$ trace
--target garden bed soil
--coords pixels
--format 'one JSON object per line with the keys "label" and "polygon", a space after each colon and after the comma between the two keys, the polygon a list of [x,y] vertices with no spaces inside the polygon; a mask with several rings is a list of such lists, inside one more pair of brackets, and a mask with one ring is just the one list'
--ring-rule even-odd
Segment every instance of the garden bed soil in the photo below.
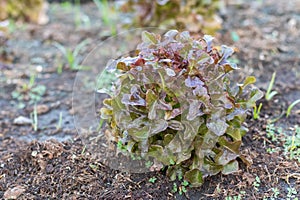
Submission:
{"label": "garden bed soil", "polygon": [[[53,40],[73,49],[82,40],[90,37],[96,44],[106,38],[104,27],[99,20],[99,12],[91,2],[81,6],[81,11],[90,17],[91,26],[75,27],[73,9],[60,7],[56,4],[51,4],[49,14],[50,20],[49,24],[42,26],[31,24],[19,25],[7,37],[1,37],[0,78],[0,198],[17,197],[21,199],[207,199],[223,199],[236,196],[245,199],[259,199],[275,197],[275,187],[279,192],[276,199],[286,199],[290,195],[300,198],[300,163],[295,159],[288,159],[284,154],[282,141],[272,141],[266,134],[267,124],[287,109],[288,105],[300,97],[300,1],[275,1],[256,1],[240,4],[230,2],[224,15],[223,29],[217,34],[215,44],[233,45],[239,50],[233,58],[238,61],[241,68],[239,75],[244,76],[252,74],[257,77],[257,86],[265,91],[274,72],[278,72],[273,90],[280,92],[271,101],[261,100],[263,106],[259,120],[254,120],[250,115],[246,121],[249,131],[243,139],[242,152],[253,163],[249,167],[240,161],[240,171],[229,175],[218,175],[206,178],[202,187],[189,189],[186,193],[172,192],[174,185],[165,175],[165,171],[133,174],[110,169],[93,156],[93,151],[85,147],[73,124],[72,93],[76,72],[65,67],[60,75],[56,69],[63,61],[63,57],[53,45]],[[17,125],[12,122],[19,116],[29,117],[35,107],[27,101],[21,102],[12,98],[11,94],[18,86],[27,82],[33,72],[38,73],[35,83],[46,86],[46,93],[38,104],[38,127],[36,131],[29,125]],[[275,127],[280,127],[286,135],[293,133],[293,128],[300,123],[300,106],[296,106],[288,118],[282,117],[274,123]],[[93,48],[88,46],[80,56],[85,57]],[[278,147],[278,151],[271,153],[266,150]],[[298,193],[293,195],[290,191],[293,187]],[[156,178],[155,183],[150,183],[149,178]],[[178,190],[181,183],[177,180]]]}

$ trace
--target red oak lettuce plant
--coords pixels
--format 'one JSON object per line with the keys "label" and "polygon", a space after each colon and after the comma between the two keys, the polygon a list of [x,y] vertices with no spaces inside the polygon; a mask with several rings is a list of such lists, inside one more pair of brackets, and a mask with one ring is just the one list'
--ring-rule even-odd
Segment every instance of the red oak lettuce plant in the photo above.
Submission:
{"label": "red oak lettuce plant", "polygon": [[172,30],[162,36],[147,32],[143,32],[142,36],[143,42],[136,47],[138,54],[134,57],[124,57],[114,61],[115,65],[109,67],[120,72],[110,98],[104,100],[104,106],[101,110],[101,117],[107,120],[112,135],[118,143],[123,145],[129,154],[133,153],[145,158],[150,158],[167,167],[171,179],[175,179],[177,175],[182,175],[193,186],[201,186],[204,177],[219,173],[228,174],[238,170],[238,163],[236,158],[241,157],[239,149],[242,142],[242,136],[246,134],[247,129],[243,124],[248,109],[252,109],[256,101],[262,97],[262,92],[251,85],[255,82],[254,76],[247,77],[243,83],[239,84],[229,80],[228,73],[237,69],[236,65],[227,59],[235,52],[232,48],[224,45],[219,48],[212,47],[213,37],[206,35],[200,39],[193,39],[188,32],[180,32]]}

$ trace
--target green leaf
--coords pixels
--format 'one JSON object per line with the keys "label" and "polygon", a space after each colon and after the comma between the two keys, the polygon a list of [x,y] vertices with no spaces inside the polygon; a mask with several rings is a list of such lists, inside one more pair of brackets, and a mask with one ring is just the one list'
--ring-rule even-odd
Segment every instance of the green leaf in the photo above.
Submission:
{"label": "green leaf", "polygon": [[151,145],[149,148],[149,150],[148,155],[153,157],[154,158],[159,158],[163,155],[163,151],[164,151],[162,146],[158,145]]}
{"label": "green leaf", "polygon": [[225,136],[221,136],[223,137],[220,137],[218,141],[221,146],[223,146],[232,152],[237,153],[235,154],[239,154],[239,150],[241,143],[241,141],[237,141],[231,142],[227,140]]}
{"label": "green leaf", "polygon": [[42,85],[38,85],[34,87],[31,89],[31,92],[35,93],[40,96],[43,96],[45,94],[46,90],[46,86]]}
{"label": "green leaf", "polygon": [[152,44],[157,44],[158,42],[158,41],[155,34],[145,31],[143,31],[142,34],[142,38],[143,42],[149,43]]}
{"label": "green leaf", "polygon": [[226,132],[228,125],[225,120],[217,119],[219,120],[212,121],[208,123],[207,124],[208,129],[210,130],[218,136],[220,136],[224,134]]}
{"label": "green leaf", "polygon": [[146,126],[140,129],[136,128],[128,129],[128,134],[136,141],[144,141],[148,139],[149,127]]}
{"label": "green leaf", "polygon": [[198,187],[202,185],[203,183],[202,172],[200,170],[196,169],[192,169],[192,170],[186,172],[184,176],[184,179],[190,183],[192,187]]}
{"label": "green leaf", "polygon": [[167,146],[173,138],[174,136],[171,134],[166,134],[164,137],[163,143],[165,147],[166,146]]}
{"label": "green leaf", "polygon": [[300,103],[300,99],[296,100],[291,104],[289,106],[286,113],[286,117],[288,117],[289,116],[291,111],[293,107]]}
{"label": "green leaf", "polygon": [[226,134],[227,134],[235,141],[241,141],[242,136],[241,133],[240,129],[232,127],[233,126],[229,126],[227,129]]}
{"label": "green leaf", "polygon": [[114,112],[110,109],[104,107],[100,109],[101,117],[103,119],[110,119],[113,113]]}
{"label": "green leaf", "polygon": [[247,86],[251,84],[254,84],[256,82],[256,78],[253,76],[248,76],[245,80],[242,86],[240,87],[245,88]]}
{"label": "green leaf", "polygon": [[224,167],[222,171],[223,174],[227,175],[238,171],[239,167],[238,164],[239,163],[235,160],[231,162],[224,166]]}
{"label": "green leaf", "polygon": [[146,106],[149,110],[148,117],[150,120],[154,120],[156,117],[156,113],[158,105],[157,99],[158,99],[157,95],[151,90],[147,90],[146,95]]}
{"label": "green leaf", "polygon": [[162,132],[168,128],[168,124],[167,121],[163,120],[159,120],[159,121],[156,120],[154,121],[150,124],[149,134],[147,135],[150,137],[158,133]]}

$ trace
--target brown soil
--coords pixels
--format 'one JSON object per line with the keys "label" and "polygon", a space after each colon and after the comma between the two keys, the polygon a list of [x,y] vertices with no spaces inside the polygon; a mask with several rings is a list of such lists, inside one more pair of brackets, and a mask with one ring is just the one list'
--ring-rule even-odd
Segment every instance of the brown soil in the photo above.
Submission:
{"label": "brown soil", "polygon": [[[85,38],[90,38],[96,43],[106,39],[105,28],[99,21],[99,10],[91,3],[82,5],[81,10],[90,18],[92,26],[86,27],[74,27],[74,9],[60,7],[56,4],[51,4],[49,13],[50,23],[44,26],[30,24],[20,25],[5,38],[0,37],[0,153],[0,197],[4,199],[11,194],[21,199],[211,199],[223,199],[240,195],[241,199],[284,199],[300,197],[300,162],[295,159],[290,159],[284,156],[283,140],[273,141],[266,135],[266,127],[269,121],[276,118],[287,109],[288,105],[300,97],[300,2],[296,0],[286,1],[255,1],[241,5],[230,3],[225,14],[223,28],[216,36],[216,43],[236,46],[240,51],[233,57],[239,60],[240,75],[254,75],[257,79],[257,86],[266,91],[273,72],[278,71],[274,88],[279,94],[269,101],[261,100],[263,107],[259,119],[254,121],[250,115],[247,121],[249,132],[243,139],[242,153],[254,162],[249,167],[240,162],[240,171],[230,175],[218,175],[206,178],[204,185],[199,188],[191,188],[185,193],[172,192],[174,183],[169,181],[164,171],[139,174],[130,174],[110,169],[93,156],[93,152],[86,148],[78,136],[73,123],[72,92],[76,72],[64,67],[62,74],[56,74],[56,67],[63,62],[62,57],[53,44],[54,40],[72,48]],[[20,116],[29,117],[35,107],[27,101],[18,101],[10,96],[16,87],[28,82],[31,74],[41,67],[44,70],[38,72],[36,83],[47,87],[46,93],[39,102],[38,127],[36,131],[29,125],[14,125],[13,120]],[[289,118],[282,117],[274,123],[277,128],[282,128],[283,132],[275,131],[279,138],[293,133],[294,126],[300,123],[300,105],[294,108]],[[57,129],[60,113],[63,113],[61,128]],[[88,46],[80,56],[85,57],[92,47]],[[233,43],[232,38],[233,33],[238,33],[239,39]],[[151,177],[157,177],[155,183],[148,182]],[[268,148],[277,149],[277,152],[269,153]],[[291,188],[295,189],[297,193],[289,195]],[[276,187],[280,193],[276,197],[274,193]],[[257,176],[260,180],[260,184],[255,186]],[[22,103],[26,106],[20,109]],[[182,184],[177,180],[176,185]]]}

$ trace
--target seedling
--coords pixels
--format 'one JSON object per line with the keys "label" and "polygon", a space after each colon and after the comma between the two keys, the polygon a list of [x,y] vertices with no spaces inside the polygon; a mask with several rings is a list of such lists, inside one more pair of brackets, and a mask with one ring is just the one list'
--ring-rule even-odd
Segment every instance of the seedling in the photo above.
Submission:
{"label": "seedling", "polygon": [[273,154],[271,153],[274,153],[278,151],[274,148],[268,148],[266,149],[267,153]]}
{"label": "seedling", "polygon": [[56,124],[56,129],[59,130],[61,129],[62,123],[62,112],[60,112],[59,116],[59,120],[57,126]]}
{"label": "seedling", "polygon": [[99,132],[102,128],[104,121],[103,119],[100,119],[99,122],[97,129],[97,132]]}
{"label": "seedling", "polygon": [[277,141],[276,129],[274,125],[275,124],[267,124],[266,129],[266,133],[268,138],[272,138],[270,139],[274,142],[275,141]]}
{"label": "seedling", "polygon": [[86,39],[77,45],[73,51],[71,49],[67,48],[61,44],[56,42],[53,44],[64,56],[69,68],[72,70],[80,70],[89,69],[89,68],[85,66],[81,66],[80,63],[79,55],[80,51],[90,43],[88,39]]}
{"label": "seedling", "polygon": [[187,192],[187,187],[189,186],[189,182],[185,180],[181,183],[181,186],[179,188],[179,194],[182,195],[182,194]]}
{"label": "seedling", "polygon": [[228,196],[224,199],[227,200],[242,200],[242,196],[240,194],[236,196],[231,196],[233,197],[229,196]]}
{"label": "seedling", "polygon": [[240,191],[238,195],[232,196],[228,196],[224,199],[227,200],[242,200],[243,195],[247,194],[246,193],[245,191]]}
{"label": "seedling", "polygon": [[86,146],[85,144],[81,152],[81,155],[84,155],[86,150]]}
{"label": "seedling", "polygon": [[257,191],[259,191],[260,184],[261,182],[259,177],[257,176],[256,175],[255,180],[253,183],[254,189]]}
{"label": "seedling", "polygon": [[151,177],[149,180],[150,183],[155,183],[157,179],[156,177]]}
{"label": "seedling", "polygon": [[255,119],[255,120],[259,118],[260,112],[262,107],[262,103],[261,102],[257,108],[256,104],[253,109],[253,119]]}
{"label": "seedling", "polygon": [[146,167],[149,168],[153,165],[153,162],[151,161],[147,161],[145,164]]}
{"label": "seedling", "polygon": [[33,112],[30,114],[30,115],[32,122],[32,126],[34,131],[37,131],[38,129],[38,120],[37,107],[35,103],[34,108]]}
{"label": "seedling", "polygon": [[46,87],[43,85],[36,85],[35,82],[35,76],[33,73],[30,77],[30,78],[29,82],[17,87],[11,94],[13,98],[18,100],[19,101],[25,101],[29,100],[31,102],[29,102],[30,104],[35,103],[41,100],[42,96],[44,95],[46,91]]}
{"label": "seedling", "polygon": [[[89,16],[84,14],[81,10],[80,4],[80,0],[75,0],[74,3],[74,19],[75,27],[77,28],[82,26],[89,27],[91,26],[89,25],[91,25]],[[72,9],[72,5],[71,3],[71,7]]]}
{"label": "seedling", "polygon": [[278,188],[271,188],[273,193],[272,196],[274,198],[278,198],[279,193],[280,195],[280,190],[279,192]]}
{"label": "seedling", "polygon": [[116,35],[117,31],[116,25],[117,23],[115,22],[116,18],[116,13],[114,9],[110,6],[107,0],[93,0],[93,1],[96,5],[98,9],[101,14],[102,22],[103,20],[104,25],[109,26],[110,30],[110,34],[112,35]]}
{"label": "seedling", "polygon": [[172,193],[176,193],[178,190],[177,184],[175,183],[173,183]]}
{"label": "seedling", "polygon": [[297,196],[297,192],[298,193],[296,189],[292,187],[288,188],[287,187],[288,192],[287,197],[291,198],[295,197],[296,194]]}
{"label": "seedling", "polygon": [[299,126],[296,126],[292,136],[286,136],[285,141],[285,153],[289,155],[289,159],[297,159],[300,163],[300,130]]}
{"label": "seedling", "polygon": [[62,74],[63,68],[63,63],[58,63],[57,70],[57,74],[60,74],[58,75]]}
{"label": "seedling", "polygon": [[265,95],[265,99],[268,101],[272,99],[277,93],[278,95],[278,92],[276,91],[272,91],[273,86],[275,81],[276,76],[276,72],[275,71],[272,75],[272,77],[268,87],[267,91]]}
{"label": "seedling", "polygon": [[291,111],[295,105],[296,106],[299,102],[300,104],[300,99],[297,100],[290,104],[288,108],[286,113],[286,117],[288,117],[290,115]]}

